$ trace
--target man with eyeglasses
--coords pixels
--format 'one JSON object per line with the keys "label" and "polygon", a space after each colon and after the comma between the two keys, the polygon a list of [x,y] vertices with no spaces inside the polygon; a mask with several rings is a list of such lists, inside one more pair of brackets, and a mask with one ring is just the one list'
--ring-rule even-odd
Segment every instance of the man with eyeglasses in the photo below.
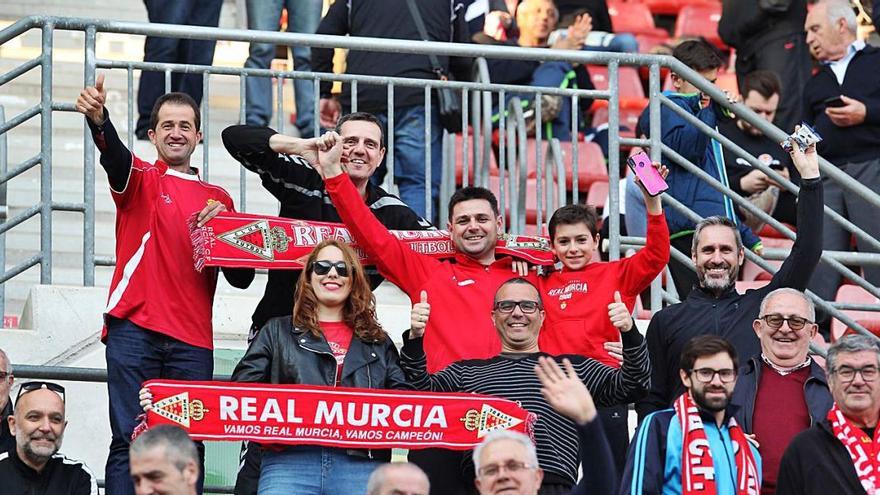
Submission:
{"label": "man with eyeglasses", "polygon": [[[542,385],[534,370],[542,357],[550,356],[538,350],[538,335],[545,316],[538,289],[526,279],[514,278],[502,284],[495,295],[491,316],[502,344],[501,353],[489,359],[475,359],[458,361],[432,374],[428,373],[422,336],[425,330],[425,323],[404,333],[404,345],[401,352],[401,366],[408,379],[417,389],[441,392],[460,392],[493,395],[519,402],[524,408],[538,416],[534,429],[538,463],[543,470],[542,493],[563,493],[575,485],[580,459],[578,453],[578,433],[574,423],[555,410],[541,390]],[[572,372],[586,387],[600,406],[608,406],[631,401],[647,389],[650,367],[644,340],[638,331],[633,331],[632,317],[620,318],[621,314],[629,312],[621,302],[611,310],[609,316],[621,333],[624,360],[620,368],[611,367],[593,359],[574,355],[564,356],[570,361]],[[450,472],[448,476],[456,476],[460,473]]]}
{"label": "man with eyeglasses", "polygon": [[15,446],[15,440],[9,429],[8,418],[12,416],[14,411],[12,402],[9,397],[10,391],[14,381],[13,371],[12,366],[6,353],[0,348],[0,452],[6,451],[10,448]]}
{"label": "man with eyeglasses", "polygon": [[761,343],[761,355],[751,357],[740,371],[731,401],[737,420],[745,432],[754,435],[761,446],[762,462],[762,494],[775,494],[777,476],[783,452],[797,434],[825,418],[833,402],[823,368],[809,356],[809,343],[816,334],[815,309],[811,301],[800,291],[788,288],[773,290],[763,299],[758,317],[752,325]]}
{"label": "man with eyeglasses", "polygon": [[57,453],[61,445],[67,422],[65,418],[65,391],[63,387],[51,382],[34,381],[21,384],[15,403],[15,414],[8,419],[10,429],[15,438],[15,447],[0,453],[0,494],[76,495],[98,495],[97,479],[84,463],[70,459]]}
{"label": "man with eyeglasses", "polygon": [[838,340],[828,348],[826,360],[829,384],[834,403],[827,415],[794,438],[783,455],[779,471],[776,494],[780,495],[847,494],[880,494],[880,444],[878,424],[880,413],[880,384],[878,378],[880,367],[880,348],[875,336],[849,335]]}
{"label": "man with eyeglasses", "polygon": [[737,379],[737,352],[730,343],[718,336],[705,335],[692,338],[682,351],[679,376],[687,391],[676,399],[672,408],[652,413],[639,426],[629,452],[621,486],[621,493],[656,494],[664,493],[697,494],[753,494],[758,492],[761,482],[761,458],[756,447],[749,441],[728,407]]}

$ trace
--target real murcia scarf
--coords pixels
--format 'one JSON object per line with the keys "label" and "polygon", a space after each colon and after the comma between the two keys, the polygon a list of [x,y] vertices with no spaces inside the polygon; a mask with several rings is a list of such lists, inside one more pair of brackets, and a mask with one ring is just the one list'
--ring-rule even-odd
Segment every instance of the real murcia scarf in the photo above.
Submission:
{"label": "real murcia scarf", "polygon": [[[211,220],[202,227],[196,227],[195,216],[190,219],[190,226],[196,269],[200,270],[206,266],[288,269],[304,269],[303,264],[315,245],[328,238],[334,238],[347,242],[355,248],[365,264],[371,263],[364,253],[360,250],[343,224],[307,221],[230,212],[224,212]],[[554,262],[547,238],[526,236],[504,235],[499,236],[495,252],[527,261],[532,264],[548,266]],[[393,235],[410,246],[414,251],[439,258],[449,258],[455,255],[454,246],[447,231],[439,230],[417,231],[392,231]]]}
{"label": "real murcia scarf", "polygon": [[880,436],[880,428],[876,428],[873,440],[863,430],[853,425],[844,415],[835,403],[829,412],[827,418],[831,424],[834,435],[845,447],[853,463],[857,475],[862,486],[868,495],[874,495],[880,493],[880,444],[878,444],[878,436]]}
{"label": "real murcia scarf", "polygon": [[[687,391],[675,401],[674,408],[681,427],[683,439],[682,456],[682,478],[681,483],[683,495],[694,495],[699,494],[712,495],[716,494],[716,476],[709,444],[699,410]],[[741,495],[758,495],[760,490],[760,481],[757,465],[747,439],[732,416],[727,425],[734,452],[736,467],[736,494]]]}
{"label": "real murcia scarf", "polygon": [[509,400],[476,394],[418,392],[300,385],[152,380],[145,383],[153,396],[153,405],[146,417],[146,428],[161,424],[174,424],[184,428],[194,440],[245,440],[271,444],[308,444],[346,448],[395,448],[418,449],[438,447],[459,450],[473,449],[490,431],[511,430],[531,435],[536,416]]}

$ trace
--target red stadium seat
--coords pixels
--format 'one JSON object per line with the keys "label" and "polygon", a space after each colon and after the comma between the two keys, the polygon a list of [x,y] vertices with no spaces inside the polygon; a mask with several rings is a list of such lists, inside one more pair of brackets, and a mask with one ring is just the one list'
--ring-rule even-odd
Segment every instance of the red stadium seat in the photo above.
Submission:
{"label": "red stadium seat", "polygon": [[[770,238],[787,239],[784,235],[768,224],[765,224],[758,234],[762,239],[766,238]],[[789,224],[783,224],[792,230],[796,231],[795,227]]]}
{"label": "red stadium seat", "polygon": [[[639,33],[635,35],[639,48],[639,53],[652,53],[655,48],[661,45],[669,43],[671,39],[669,35],[664,31],[663,33],[655,34],[651,34]],[[662,67],[661,72],[668,69]]]}
{"label": "red stadium seat", "polygon": [[664,29],[656,27],[650,10],[647,5],[635,2],[612,1],[608,1],[608,10],[612,23],[613,31],[617,33],[645,34],[655,36],[666,36],[668,39],[668,34]]}
{"label": "red stadium seat", "polygon": [[[747,282],[758,281],[768,281],[772,279],[772,275],[757,265],[748,260],[746,260],[741,268],[742,280]],[[782,265],[782,261],[765,260],[771,265],[777,268]]]}
{"label": "red stadium seat", "polygon": [[[618,76],[618,87],[621,100],[625,98],[630,98],[645,99],[646,95],[636,68],[632,67],[619,67]],[[609,86],[608,77],[608,66],[590,65],[588,69],[592,82],[597,90],[607,90]]]}
{"label": "red stadium seat", "polygon": [[715,83],[720,89],[728,92],[733,95],[738,95],[739,91],[737,79],[735,72],[719,72]]}
{"label": "red stadium seat", "polygon": [[600,210],[604,209],[609,192],[609,183],[606,181],[597,181],[592,183],[587,194],[586,203],[595,207]]}
{"label": "red stadium seat", "polygon": [[[455,164],[456,184],[460,186],[463,182],[463,134],[455,134]],[[474,146],[473,135],[469,133],[468,154],[468,163],[470,168],[469,175],[469,184],[473,185],[474,176],[473,155]],[[490,175],[499,175],[498,166],[495,159],[494,153],[490,152],[490,158],[489,171]]]}
{"label": "red stadium seat", "polygon": [[744,293],[748,290],[761,288],[765,286],[769,283],[769,280],[754,280],[750,281],[736,281],[735,286],[738,293]]}
{"label": "red stadium seat", "polygon": [[[839,302],[875,304],[880,304],[880,300],[869,293],[864,289],[855,285],[842,285],[838,290],[835,300]],[[843,310],[843,312],[865,327],[874,334],[880,336],[880,312],[853,310]],[[846,325],[835,318],[831,324],[831,336],[833,342],[846,334],[852,332]]]}
{"label": "red stadium seat", "polygon": [[652,13],[656,15],[676,15],[680,12],[681,8],[688,5],[721,4],[721,0],[641,0],[641,2],[647,5]]}
{"label": "red stadium seat", "polygon": [[721,3],[712,3],[706,4],[685,5],[680,11],[675,25],[674,36],[676,38],[688,37],[703,37],[711,43],[722,49],[727,49],[727,47],[718,34],[718,25],[721,15]]}
{"label": "red stadium seat", "polygon": [[[621,129],[620,136],[630,138],[635,137],[635,131],[638,123],[638,119],[644,109],[629,109],[621,107],[619,122]],[[597,127],[608,122],[608,111],[607,106],[596,108],[593,114],[592,126]],[[624,127],[628,129],[624,131]]]}
{"label": "red stadium seat", "polygon": [[[578,187],[579,191],[589,191],[590,185],[597,181],[607,181],[608,177],[607,168],[601,148],[597,143],[580,140],[578,143]],[[563,155],[562,159],[566,172],[566,186],[570,189],[573,185],[573,172],[571,164],[572,142],[560,142]]]}

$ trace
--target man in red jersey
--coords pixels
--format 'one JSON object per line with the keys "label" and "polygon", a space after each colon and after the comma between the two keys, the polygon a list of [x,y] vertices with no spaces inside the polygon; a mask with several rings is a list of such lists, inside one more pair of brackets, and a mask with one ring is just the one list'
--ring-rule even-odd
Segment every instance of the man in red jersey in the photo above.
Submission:
{"label": "man in red jersey", "polygon": [[[134,494],[134,489],[129,473],[129,442],[139,412],[138,391],[144,381],[156,378],[192,380],[210,380],[213,374],[212,304],[217,278],[217,269],[195,270],[188,222],[195,213],[200,226],[223,210],[233,210],[233,201],[225,190],[202,181],[190,163],[194,149],[201,139],[199,107],[192,98],[182,93],[168,93],[157,100],[153,110],[148,135],[157,152],[158,160],[152,164],[137,157],[122,144],[105,107],[106,92],[102,73],[93,87],[85,87],[76,101],[76,110],[84,114],[101,156],[101,163],[107,173],[112,197],[117,207],[116,230],[116,267],[111,282],[102,337],[105,343],[112,438],[106,469],[106,491],[115,495]],[[224,275],[233,286],[243,288],[249,285],[255,275],[252,269],[223,269]]]}
{"label": "man in red jersey", "polygon": [[[643,194],[647,211],[647,239],[645,247],[631,257],[612,262],[591,262],[600,241],[597,225],[598,218],[593,207],[578,204],[564,206],[555,211],[548,224],[552,250],[563,268],[538,279],[538,285],[546,313],[544,325],[539,337],[539,346],[542,351],[553,355],[574,354],[592,358],[613,367],[619,367],[620,363],[604,346],[620,343],[620,331],[612,324],[616,313],[627,321],[638,296],[664,268],[669,259],[668,230],[659,195],[651,197],[637,179]],[[624,469],[629,438],[627,404],[599,408],[599,412],[619,473]],[[666,176],[666,168],[656,163],[661,175]]]}
{"label": "man in red jersey", "polygon": [[[335,133],[327,133],[324,139],[328,149],[319,150],[318,163],[314,166],[321,171],[328,192],[340,216],[358,244],[375,261],[380,274],[402,289],[414,303],[419,302],[421,292],[426,291],[434,305],[447,309],[433,313],[425,331],[424,344],[428,373],[438,372],[454,362],[466,359],[487,359],[501,353],[501,343],[492,321],[487,315],[491,314],[495,292],[506,281],[517,276],[513,269],[513,261],[509,256],[496,259],[495,246],[503,225],[496,198],[488,189],[470,186],[459,190],[450,198],[447,228],[457,252],[452,260],[441,260],[415,252],[388,232],[369,210],[345,170],[342,155],[345,144]],[[427,472],[433,494],[455,493],[458,487],[444,486],[446,467],[459,462],[459,453],[428,449],[410,453],[410,460]]]}

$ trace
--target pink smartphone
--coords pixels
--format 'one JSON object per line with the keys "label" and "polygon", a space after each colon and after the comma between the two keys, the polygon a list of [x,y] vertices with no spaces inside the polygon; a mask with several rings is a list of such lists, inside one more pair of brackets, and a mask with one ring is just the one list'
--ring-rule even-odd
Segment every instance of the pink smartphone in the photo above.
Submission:
{"label": "pink smartphone", "polygon": [[668,185],[657,169],[653,165],[648,153],[641,152],[628,158],[627,162],[629,166],[644,186],[650,196],[656,196],[668,189]]}

